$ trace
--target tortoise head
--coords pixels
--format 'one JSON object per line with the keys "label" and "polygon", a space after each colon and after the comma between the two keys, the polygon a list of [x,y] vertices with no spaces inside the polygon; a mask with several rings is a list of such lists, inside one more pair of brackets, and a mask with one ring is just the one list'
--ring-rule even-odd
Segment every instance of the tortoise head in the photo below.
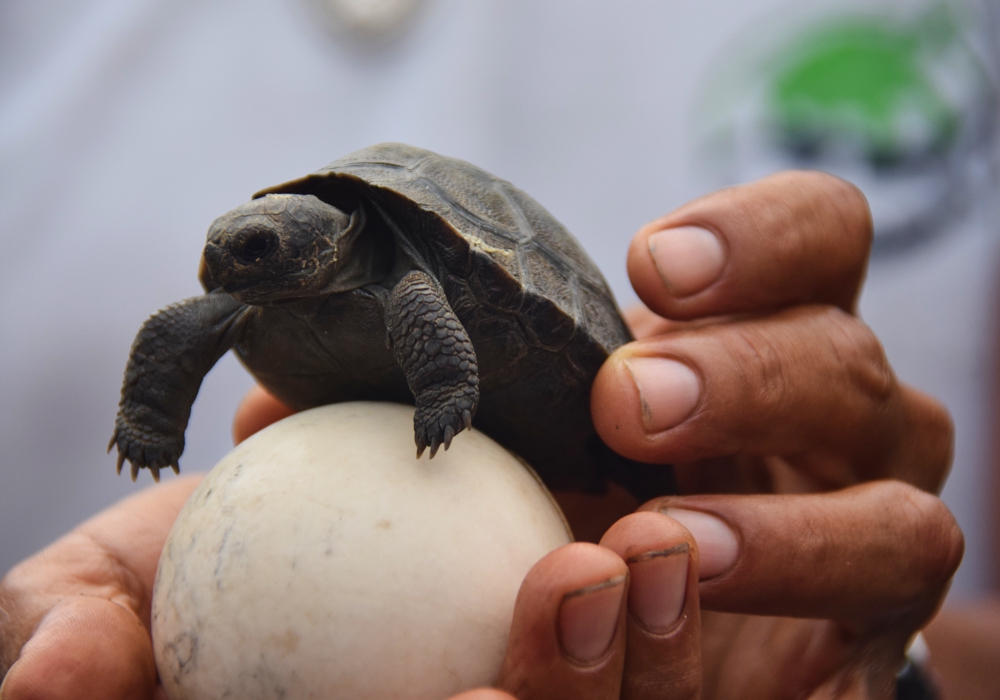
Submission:
{"label": "tortoise head", "polygon": [[358,276],[349,263],[353,244],[365,226],[365,213],[361,206],[350,216],[312,195],[272,194],[251,201],[216,219],[210,227],[203,258],[211,279],[225,291],[244,303],[263,304],[359,287],[372,281],[373,271]]}

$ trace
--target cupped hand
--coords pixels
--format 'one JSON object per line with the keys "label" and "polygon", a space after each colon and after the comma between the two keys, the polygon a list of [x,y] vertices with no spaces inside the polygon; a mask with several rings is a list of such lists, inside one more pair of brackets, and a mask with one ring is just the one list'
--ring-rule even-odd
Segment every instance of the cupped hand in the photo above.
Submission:
{"label": "cupped hand", "polygon": [[951,421],[940,404],[897,380],[876,336],[855,314],[872,240],[872,225],[867,203],[857,188],[832,176],[813,172],[789,172],[711,194],[641,228],[627,254],[631,282],[647,308],[631,310],[629,319],[637,340],[615,351],[597,377],[592,396],[592,413],[602,439],[617,452],[647,463],[675,463],[683,493],[750,493],[829,490],[876,479],[897,478],[934,493],[941,488],[950,463],[953,437]]}

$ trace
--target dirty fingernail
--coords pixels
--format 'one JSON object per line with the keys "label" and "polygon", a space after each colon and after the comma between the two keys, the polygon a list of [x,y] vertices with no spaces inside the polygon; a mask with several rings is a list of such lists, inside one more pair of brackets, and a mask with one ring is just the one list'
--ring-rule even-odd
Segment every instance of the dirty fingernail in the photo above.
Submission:
{"label": "dirty fingernail", "polygon": [[644,423],[648,432],[658,432],[672,428],[684,421],[696,407],[700,397],[700,382],[693,369],[680,362],[663,358],[635,357],[625,360],[625,364],[637,387],[640,399]]}
{"label": "dirty fingernail", "polygon": [[619,618],[625,585],[626,575],[621,575],[604,582],[569,593],[563,598],[558,615],[558,633],[564,653],[574,661],[585,663],[595,661],[605,653],[613,640]]}
{"label": "dirty fingernail", "polygon": [[719,278],[725,264],[725,250],[715,234],[705,228],[686,226],[662,230],[649,236],[647,241],[654,263],[661,278],[674,296],[685,297],[704,290]]}
{"label": "dirty fingernail", "polygon": [[728,570],[737,560],[739,553],[739,543],[735,532],[721,519],[705,512],[669,507],[660,512],[682,524],[693,536],[698,545],[699,557],[699,579],[704,580],[718,575]]}
{"label": "dirty fingernail", "polygon": [[686,594],[690,547],[686,542],[666,550],[650,552],[628,559],[628,563],[631,578],[628,596],[629,610],[642,625],[654,633],[666,632],[676,623],[683,611]]}

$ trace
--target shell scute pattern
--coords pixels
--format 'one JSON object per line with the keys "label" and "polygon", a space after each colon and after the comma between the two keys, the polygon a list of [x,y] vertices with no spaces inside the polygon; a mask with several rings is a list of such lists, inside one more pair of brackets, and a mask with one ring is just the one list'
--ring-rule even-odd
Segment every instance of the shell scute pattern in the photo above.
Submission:
{"label": "shell scute pattern", "polygon": [[[151,446],[153,457],[139,457],[138,466],[174,466],[183,446],[183,431],[201,379],[223,351],[232,347],[263,386],[296,410],[350,399],[415,403],[414,429],[418,455],[427,447],[434,451],[472,423],[530,462],[554,490],[599,490],[611,478],[643,500],[675,488],[670,468],[634,464],[610,451],[595,432],[589,411],[590,384],[609,354],[631,339],[604,279],[573,237],[539,204],[512,185],[469,164],[402,144],[381,144],[348,155],[316,173],[255,194],[313,195],[322,201],[296,199],[303,207],[332,207],[364,224],[359,264],[378,261],[377,275],[360,286],[287,299],[288,304],[261,304],[224,293],[208,273],[200,275],[208,294],[190,300],[182,323],[171,323],[171,310],[153,317],[171,333],[165,358],[156,362],[166,373],[159,386],[172,395],[149,402],[162,405],[175,441],[161,447],[154,436],[119,440],[120,459],[133,459],[132,441]],[[146,397],[151,387],[134,362],[127,373],[122,412],[151,429],[157,428],[128,402],[128,390]],[[200,346],[191,381],[186,380],[184,328],[193,331]],[[161,341],[144,333],[137,363],[149,354],[159,357]]]}

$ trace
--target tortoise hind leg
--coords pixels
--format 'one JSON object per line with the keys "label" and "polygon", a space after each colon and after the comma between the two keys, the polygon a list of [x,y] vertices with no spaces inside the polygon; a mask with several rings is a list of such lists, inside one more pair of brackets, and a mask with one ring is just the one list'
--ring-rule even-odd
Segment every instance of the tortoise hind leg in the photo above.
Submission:
{"label": "tortoise hind leg", "polygon": [[409,273],[396,284],[386,301],[385,314],[389,340],[397,361],[404,372],[408,385],[416,400],[414,427],[418,458],[429,445],[432,458],[442,443],[447,450],[455,434],[470,427],[479,399],[479,382],[476,355],[469,336],[454,312],[440,287],[425,273],[415,271]]}

